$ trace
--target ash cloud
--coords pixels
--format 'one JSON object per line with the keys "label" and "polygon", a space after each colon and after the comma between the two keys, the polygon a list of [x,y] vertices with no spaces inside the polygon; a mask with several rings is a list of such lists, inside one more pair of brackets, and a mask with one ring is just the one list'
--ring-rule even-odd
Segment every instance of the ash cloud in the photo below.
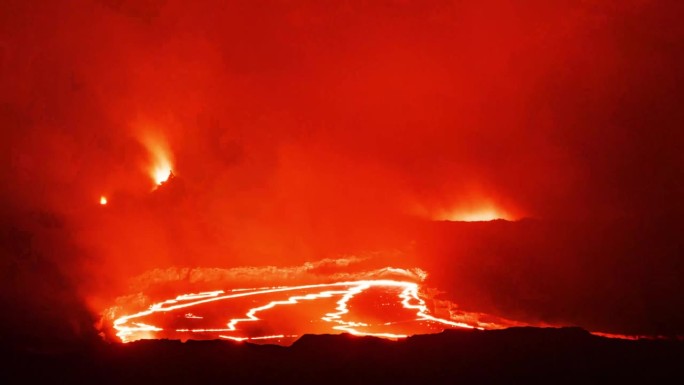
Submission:
{"label": "ash cloud", "polygon": [[[551,248],[539,253],[563,255],[563,264],[589,257],[596,260],[593,278],[575,277],[582,285],[558,288],[559,303],[577,288],[590,297],[594,282],[611,282],[609,302],[623,293],[658,293],[658,301],[677,298],[675,281],[651,275],[666,266],[681,278],[679,259],[675,238],[656,235],[681,233],[684,171],[681,99],[684,32],[678,18],[683,6],[675,1],[564,4],[534,1],[522,4],[437,2],[356,3],[282,2],[77,1],[50,3],[9,0],[0,4],[0,164],[4,261],[17,268],[11,290],[29,293],[28,315],[41,306],[43,296],[68,302],[68,315],[99,311],[128,289],[127,280],[151,269],[184,266],[231,268],[241,266],[291,266],[341,255],[378,252],[378,265],[431,267],[476,264],[478,253],[419,255],[421,248],[444,250],[460,247],[460,236],[419,235],[424,225],[415,223],[416,206],[427,212],[488,202],[523,217],[576,222],[587,231],[567,246],[573,253]],[[175,160],[176,186],[153,192],[145,169],[149,154],[137,137],[148,129],[164,135]],[[500,298],[487,305],[506,312],[514,303],[533,318],[550,315],[548,303],[522,303],[514,296],[498,296],[490,284],[473,279],[475,308],[488,298]],[[600,238],[606,221],[646,224],[659,231],[618,233],[612,241],[617,246],[604,254],[589,252],[581,246],[585,238]],[[627,316],[639,331],[684,330],[681,321],[639,320],[647,309]],[[15,231],[28,233],[42,267],[25,266]],[[598,303],[559,318],[582,324],[602,308]],[[634,265],[642,267],[616,279],[608,266]],[[607,329],[625,327],[624,321],[604,315],[599,323]],[[522,282],[539,282],[540,270],[520,271]],[[44,230],[43,216],[59,218],[58,230]],[[501,257],[494,269],[516,269],[515,261]],[[96,203],[102,194],[110,199],[106,211]],[[537,235],[528,235],[534,255]]]}

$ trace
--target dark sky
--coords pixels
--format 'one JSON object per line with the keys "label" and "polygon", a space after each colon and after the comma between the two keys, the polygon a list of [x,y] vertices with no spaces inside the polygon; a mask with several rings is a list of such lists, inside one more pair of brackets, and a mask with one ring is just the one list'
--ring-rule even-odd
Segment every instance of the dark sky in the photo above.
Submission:
{"label": "dark sky", "polygon": [[[83,314],[97,314],[114,296],[124,294],[127,280],[150,269],[177,266],[293,265],[343,254],[381,253],[391,265],[421,265],[461,305],[531,320],[569,323],[618,332],[683,334],[681,217],[684,210],[684,78],[684,14],[680,1],[360,1],[231,1],[115,0],[54,2],[5,0],[0,5],[0,176],[2,180],[4,303],[22,311],[11,323],[55,321],[66,334],[89,331]],[[140,138],[150,132],[167,144],[177,178],[173,189],[151,192],[148,149]],[[536,221],[505,226],[476,224],[467,229],[432,222],[446,211],[476,209],[490,204],[513,219],[532,218]],[[110,198],[108,208],[97,206],[101,194]]]}

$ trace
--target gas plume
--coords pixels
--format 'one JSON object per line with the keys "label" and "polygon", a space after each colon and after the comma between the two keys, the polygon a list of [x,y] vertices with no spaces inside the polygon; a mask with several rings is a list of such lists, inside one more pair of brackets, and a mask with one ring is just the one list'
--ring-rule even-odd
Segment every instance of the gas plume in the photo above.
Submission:
{"label": "gas plume", "polygon": [[[682,80],[684,30],[680,21],[682,6],[678,1],[581,2],[416,2],[222,1],[184,2],[174,0],[33,2],[10,0],[0,3],[0,156],[3,281],[1,303],[11,310],[2,330],[24,330],[23,335],[81,337],[97,333],[92,326],[121,296],[137,294],[141,277],[150,272],[220,271],[248,266],[303,266],[306,262],[361,257],[363,268],[420,268],[428,273],[428,286],[444,291],[443,298],[467,309],[533,323],[577,324],[608,333],[683,334],[681,240],[684,187]],[[60,332],[36,330],[48,323]]]}

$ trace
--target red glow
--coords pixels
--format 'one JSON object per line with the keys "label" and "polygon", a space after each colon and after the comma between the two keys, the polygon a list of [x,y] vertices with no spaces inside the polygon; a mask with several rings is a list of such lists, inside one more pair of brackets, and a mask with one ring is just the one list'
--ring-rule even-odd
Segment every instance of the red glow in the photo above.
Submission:
{"label": "red glow", "polygon": [[160,185],[167,181],[170,177],[172,173],[172,172],[171,168],[165,165],[163,165],[156,167],[153,171],[153,173],[154,179],[157,185]]}
{"label": "red glow", "polygon": [[417,206],[416,212],[419,216],[428,218],[432,220],[444,221],[477,222],[490,221],[499,219],[508,220],[513,220],[518,219],[511,212],[499,204],[495,204],[483,197],[474,196],[470,198],[467,204],[455,204],[430,208],[420,205]]}
{"label": "red glow", "polygon": [[467,211],[469,210],[461,211],[454,211],[438,218],[442,220],[470,222],[487,221],[502,219],[508,220],[512,219],[508,215],[497,209],[492,207]]}
{"label": "red glow", "polygon": [[[420,266],[431,274],[418,290],[433,317],[477,327],[489,327],[478,314],[494,315],[533,325],[548,321],[617,333],[682,333],[682,262],[684,135],[681,110],[682,24],[668,1],[586,2],[334,1],[184,1],[99,0],[68,7],[59,2],[13,1],[1,6],[0,59],[0,129],[3,229],[10,276],[1,292],[22,311],[6,312],[64,322],[58,330],[90,331],[89,320],[118,305],[109,323],[183,293],[265,286],[291,287],[388,278],[411,282],[407,276],[361,276],[352,273],[383,266]],[[130,338],[217,338],[218,333],[184,333],[178,329],[236,327],[219,335],[240,338],[350,331],[399,335],[433,331],[448,325],[424,319],[402,301],[402,289],[353,285],[239,297],[136,317],[116,326],[131,328]],[[251,315],[250,309],[329,290],[339,294],[268,307]],[[408,313],[421,327],[383,324]],[[324,258],[334,261],[306,268],[303,264]],[[274,266],[270,274],[243,266]],[[189,296],[175,305],[203,300]],[[348,266],[353,255],[363,267]],[[27,305],[12,293],[26,293]],[[423,284],[444,292],[434,296]]]}
{"label": "red glow", "polygon": [[[204,339],[217,337],[236,340],[292,339],[304,333],[336,333],[345,332],[356,335],[373,336],[392,339],[404,338],[410,334],[436,332],[448,327],[474,328],[479,326],[437,317],[431,315],[425,302],[419,294],[419,285],[413,282],[392,280],[362,280],[336,283],[253,289],[241,289],[228,292],[218,291],[184,295],[152,305],[148,310],[119,317],[112,322],[117,336],[123,342],[152,338]],[[282,325],[272,310],[282,307],[284,311],[294,311],[290,305],[302,305],[308,302],[315,302],[313,310],[320,315],[311,319],[296,319],[297,325]],[[222,323],[217,314],[230,314],[231,305],[237,307],[232,311],[239,313],[244,304],[239,301],[250,298],[250,303],[265,303],[254,307],[247,308],[243,316],[231,316]],[[296,330],[299,334],[285,333],[260,335],[258,330]],[[175,314],[184,314],[184,321]],[[187,313],[191,307],[195,313]],[[263,326],[252,327],[252,323]]]}
{"label": "red glow", "polygon": [[158,186],[165,182],[171,177],[173,167],[172,165],[173,157],[166,141],[160,133],[150,132],[144,132],[141,136],[141,142],[144,144],[148,151],[150,156],[150,161],[147,167],[147,170],[154,183]]}
{"label": "red glow", "polygon": [[650,338],[651,337],[620,334],[608,333],[596,332],[592,332],[591,334],[602,337],[614,339],[639,340],[638,339],[646,338]]}
{"label": "red glow", "polygon": [[221,338],[235,341],[239,342],[246,341],[254,341],[275,340],[277,343],[285,339],[290,339],[297,338],[297,335],[280,335],[271,335],[255,337],[238,337],[222,335],[218,336]]}

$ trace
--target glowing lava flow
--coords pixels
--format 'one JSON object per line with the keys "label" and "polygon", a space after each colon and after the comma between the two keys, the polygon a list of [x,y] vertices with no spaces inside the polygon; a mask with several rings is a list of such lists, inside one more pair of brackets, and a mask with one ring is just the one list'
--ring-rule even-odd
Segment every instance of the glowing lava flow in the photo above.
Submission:
{"label": "glowing lava flow", "polygon": [[[141,318],[172,312],[176,310],[222,301],[259,296],[269,296],[290,292],[305,292],[280,300],[272,300],[261,306],[251,307],[242,317],[230,318],[225,327],[215,328],[172,328],[165,331],[176,333],[220,333],[217,337],[239,341],[246,341],[291,338],[298,336],[290,334],[270,334],[251,336],[244,336],[245,330],[239,328],[244,323],[262,321],[256,314],[278,307],[322,299],[340,297],[336,302],[335,311],[323,314],[319,319],[332,325],[330,331],[340,331],[356,335],[380,337],[394,339],[407,337],[406,333],[398,333],[366,331],[360,330],[374,325],[346,319],[350,312],[350,301],[372,288],[385,291],[401,290],[398,296],[402,310],[407,310],[414,314],[413,322],[422,322],[433,323],[451,327],[474,328],[470,325],[436,317],[429,314],[427,304],[418,295],[418,284],[413,282],[384,279],[382,280],[367,280],[296,286],[248,289],[240,289],[229,292],[217,291],[183,295],[153,305],[147,310],[117,318],[113,323],[116,334],[123,343],[145,338],[156,338],[154,334],[166,329],[141,322]],[[183,310],[184,319],[198,320],[204,317]],[[380,325],[393,325],[392,321]]]}
{"label": "glowing lava flow", "polygon": [[497,219],[512,220],[511,215],[492,205],[486,205],[478,208],[464,209],[453,210],[441,213],[436,219],[441,220],[467,222],[479,222],[497,220]]}

